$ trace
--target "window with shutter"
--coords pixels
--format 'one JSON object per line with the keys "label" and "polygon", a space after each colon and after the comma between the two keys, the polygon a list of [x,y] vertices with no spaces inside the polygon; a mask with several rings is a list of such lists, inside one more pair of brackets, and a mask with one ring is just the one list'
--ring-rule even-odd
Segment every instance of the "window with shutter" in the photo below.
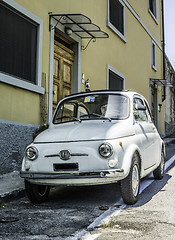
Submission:
{"label": "window with shutter", "polygon": [[119,35],[120,38],[126,42],[125,35],[125,7],[124,3],[120,0],[108,0],[108,25],[115,33]]}
{"label": "window with shutter", "polygon": [[152,68],[156,71],[157,71],[156,66],[156,46],[154,42],[152,42]]}
{"label": "window with shutter", "polygon": [[10,75],[31,83],[36,84],[36,68],[37,44],[37,24],[33,22],[18,12],[9,7],[4,4],[0,3],[0,63],[0,72]]}
{"label": "window with shutter", "polygon": [[156,0],[149,0],[149,9],[151,13],[152,13],[155,18],[157,18],[157,11]]}
{"label": "window with shutter", "polygon": [[111,71],[109,71],[109,90],[116,90],[120,91],[123,90],[123,78],[122,78],[113,72]]}

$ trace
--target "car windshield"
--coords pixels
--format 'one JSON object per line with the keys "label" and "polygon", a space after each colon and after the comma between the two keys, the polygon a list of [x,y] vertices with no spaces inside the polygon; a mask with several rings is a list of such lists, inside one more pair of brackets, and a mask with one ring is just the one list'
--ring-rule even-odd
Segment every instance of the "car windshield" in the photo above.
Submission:
{"label": "car windshield", "polygon": [[128,97],[125,96],[120,94],[90,94],[88,95],[87,95],[75,97],[70,98],[61,102],[54,116],[53,121],[54,124],[62,123],[72,121],[77,121],[81,122],[83,120],[106,119],[110,121],[113,119],[124,119],[128,117],[129,113],[129,101]]}

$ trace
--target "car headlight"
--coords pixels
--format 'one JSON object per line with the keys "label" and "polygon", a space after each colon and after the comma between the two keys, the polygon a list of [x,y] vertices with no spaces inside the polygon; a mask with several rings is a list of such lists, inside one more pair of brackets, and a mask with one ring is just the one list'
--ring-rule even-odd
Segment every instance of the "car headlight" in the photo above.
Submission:
{"label": "car headlight", "polygon": [[106,158],[110,157],[113,153],[113,149],[111,145],[108,143],[104,143],[100,145],[99,149],[99,153],[102,157]]}
{"label": "car headlight", "polygon": [[33,160],[37,159],[38,155],[38,151],[36,147],[32,146],[31,146],[27,148],[26,151],[26,156],[28,159],[33,161]]}

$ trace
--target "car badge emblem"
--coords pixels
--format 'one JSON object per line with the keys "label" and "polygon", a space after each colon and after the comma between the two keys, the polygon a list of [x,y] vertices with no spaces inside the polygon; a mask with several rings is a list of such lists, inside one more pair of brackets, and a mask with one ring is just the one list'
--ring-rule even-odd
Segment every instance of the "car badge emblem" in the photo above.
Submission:
{"label": "car badge emblem", "polygon": [[69,160],[71,157],[71,153],[67,150],[62,150],[62,152],[61,150],[59,154],[60,158],[60,159],[65,160]]}

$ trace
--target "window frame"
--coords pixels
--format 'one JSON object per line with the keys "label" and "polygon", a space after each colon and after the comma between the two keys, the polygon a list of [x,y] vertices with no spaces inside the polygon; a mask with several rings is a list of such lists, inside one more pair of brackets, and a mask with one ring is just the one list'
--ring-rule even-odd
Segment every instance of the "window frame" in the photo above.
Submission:
{"label": "window frame", "polygon": [[110,71],[114,73],[114,74],[119,76],[123,81],[123,91],[125,88],[125,75],[124,75],[108,64],[107,67],[107,89],[110,90],[109,87],[109,80],[110,82],[109,75]]}
{"label": "window frame", "polygon": [[155,20],[156,24],[158,24],[157,15],[157,0],[155,0],[155,10],[156,14],[154,15],[155,14],[151,11],[150,6],[150,0],[148,0],[148,11],[154,20]]}
{"label": "window frame", "polygon": [[25,17],[33,22],[37,24],[37,37],[36,56],[36,84],[32,83],[29,82],[24,79],[9,75],[8,73],[4,73],[0,72],[0,82],[8,84],[17,87],[34,92],[41,94],[44,94],[45,90],[41,85],[42,71],[42,48],[43,28],[43,20],[38,17],[20,5],[14,1],[13,0],[9,2],[9,0],[2,0],[2,3],[6,4],[8,7],[12,9],[14,13],[23,15]]}
{"label": "window frame", "polygon": [[[139,101],[137,100],[139,100],[141,105],[142,104],[144,106],[146,106],[145,103],[145,101],[141,98],[138,96],[134,96],[133,101],[133,116],[136,122],[138,121],[139,122],[149,122],[150,119],[149,118],[147,113],[147,106],[146,109],[146,110],[136,110],[134,107],[135,103],[136,105],[135,100]],[[136,118],[136,114],[138,117],[139,118]],[[146,119],[143,119],[143,115],[145,118]]]}
{"label": "window frame", "polygon": [[152,115],[148,104],[144,99],[144,103],[146,107],[146,111],[148,119],[148,122],[153,123]]}
{"label": "window frame", "polygon": [[107,26],[116,34],[126,43],[127,41],[126,42],[125,31],[125,5],[122,0],[118,0],[123,7],[123,30],[124,34],[121,33],[110,21],[110,0],[107,0]]}
{"label": "window frame", "polygon": [[157,72],[156,63],[156,43],[155,45],[154,41],[152,41],[151,49],[152,53],[152,69]]}

